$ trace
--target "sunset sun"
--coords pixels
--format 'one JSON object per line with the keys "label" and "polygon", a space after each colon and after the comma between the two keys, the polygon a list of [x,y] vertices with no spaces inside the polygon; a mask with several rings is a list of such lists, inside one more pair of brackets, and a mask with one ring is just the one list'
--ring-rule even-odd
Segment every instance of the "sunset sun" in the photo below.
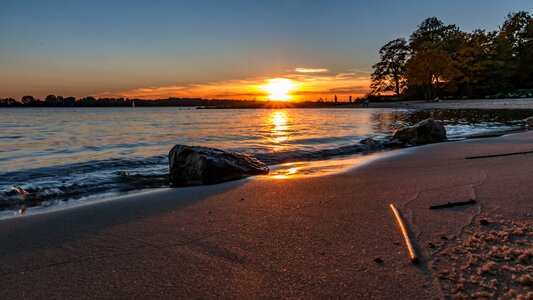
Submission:
{"label": "sunset sun", "polygon": [[295,89],[297,85],[290,79],[284,78],[272,78],[274,79],[269,79],[267,84],[260,86],[261,89],[268,93],[268,99],[274,101],[286,101],[290,100],[292,96],[289,93]]}

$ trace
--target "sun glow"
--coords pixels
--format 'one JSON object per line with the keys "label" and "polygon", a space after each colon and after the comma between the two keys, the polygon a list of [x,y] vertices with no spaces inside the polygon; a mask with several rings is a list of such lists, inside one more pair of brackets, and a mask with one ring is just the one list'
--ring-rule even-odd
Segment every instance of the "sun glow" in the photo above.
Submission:
{"label": "sun glow", "polygon": [[297,86],[291,79],[283,78],[272,78],[274,79],[269,79],[267,84],[260,86],[261,89],[268,93],[268,99],[274,101],[289,101],[292,97],[289,93],[294,90]]}

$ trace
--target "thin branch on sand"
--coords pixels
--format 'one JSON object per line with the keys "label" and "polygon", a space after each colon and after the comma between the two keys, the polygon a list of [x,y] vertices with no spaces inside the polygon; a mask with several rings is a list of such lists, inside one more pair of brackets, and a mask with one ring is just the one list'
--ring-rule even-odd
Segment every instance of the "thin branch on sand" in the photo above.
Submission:
{"label": "thin branch on sand", "polygon": [[437,209],[448,208],[458,206],[471,205],[476,203],[476,200],[472,199],[471,199],[467,201],[453,202],[449,202],[445,204],[435,205],[429,207],[429,209]]}
{"label": "thin branch on sand", "polygon": [[409,252],[410,259],[412,263],[417,264],[418,262],[418,258],[415,251],[410,239],[404,223],[399,212],[393,204],[389,204],[396,218],[401,230],[403,236],[407,247]]}
{"label": "thin branch on sand", "polygon": [[531,153],[533,153],[533,150],[529,151],[517,152],[508,153],[496,154],[491,155],[475,156],[465,157],[465,159],[475,159],[488,158],[505,156],[518,155],[525,155]]}

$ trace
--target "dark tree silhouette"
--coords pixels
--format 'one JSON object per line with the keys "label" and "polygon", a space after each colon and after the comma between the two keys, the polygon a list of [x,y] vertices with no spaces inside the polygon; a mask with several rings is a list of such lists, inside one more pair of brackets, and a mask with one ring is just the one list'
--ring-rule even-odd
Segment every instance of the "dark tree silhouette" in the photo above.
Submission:
{"label": "dark tree silhouette", "polygon": [[380,61],[373,66],[374,71],[371,76],[372,83],[371,88],[374,93],[387,92],[394,92],[398,98],[405,85],[405,69],[406,63],[409,57],[410,49],[405,39],[399,38],[388,43],[380,49]]}
{"label": "dark tree silhouette", "polygon": [[502,42],[506,42],[508,46],[512,48],[512,56],[510,59],[510,68],[515,69],[516,73],[512,77],[511,82],[514,83],[513,88],[528,88],[530,80],[530,60],[527,58],[531,56],[531,49],[527,46],[531,44],[531,32],[533,25],[533,17],[528,12],[520,11],[520,12],[508,14],[507,18],[503,24],[500,31]]}
{"label": "dark tree silhouette", "polygon": [[[380,61],[374,65],[371,88],[374,93],[403,94],[403,98],[418,98],[433,99],[437,94],[452,97],[475,97],[479,98],[533,96],[533,16],[528,12],[510,13],[498,31],[486,32],[482,30],[475,30],[471,33],[462,32],[456,25],[446,25],[436,17],[426,18],[410,36],[408,46],[404,39],[397,39],[386,44],[380,51]],[[396,55],[396,51],[401,51],[401,60]],[[396,61],[404,62],[395,64],[389,63]]]}
{"label": "dark tree silhouette", "polygon": [[523,47],[523,51],[518,59],[517,76],[517,81],[522,83],[522,87],[527,88],[533,87],[533,20],[530,19],[529,23],[527,25],[523,34],[524,42]]}
{"label": "dark tree silhouette", "polygon": [[21,103],[26,105],[30,105],[36,101],[34,97],[32,96],[26,95],[28,96],[23,96],[21,99]]}
{"label": "dark tree silhouette", "polygon": [[460,46],[462,33],[456,25],[446,25],[440,20],[435,17],[425,19],[418,28],[410,37],[409,44],[411,51],[415,53],[419,51],[427,50],[433,48],[437,48],[449,52],[449,53],[455,51]]}

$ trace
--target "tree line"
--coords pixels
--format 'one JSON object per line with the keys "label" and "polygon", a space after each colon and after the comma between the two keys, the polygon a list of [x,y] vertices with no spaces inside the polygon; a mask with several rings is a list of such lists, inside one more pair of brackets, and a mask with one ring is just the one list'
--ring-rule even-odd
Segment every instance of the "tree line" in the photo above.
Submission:
{"label": "tree line", "polygon": [[388,94],[403,99],[422,99],[432,100],[438,98],[474,98],[531,97],[533,93],[533,16],[528,12],[509,13],[503,24],[496,31],[475,30],[469,33],[461,31],[456,25],[447,25],[436,17],[426,18],[408,38],[399,38],[389,42],[380,49],[380,61],[373,66],[371,89],[371,95]]}
{"label": "tree line", "polygon": [[140,99],[114,98],[102,98],[86,97],[78,99],[74,97],[65,97],[53,95],[49,95],[43,99],[39,99],[32,96],[24,96],[19,100],[11,98],[0,98],[0,107],[133,107],[156,107],[160,106],[177,107],[225,108],[316,108],[340,106],[347,103],[343,103],[318,101],[291,102],[269,101],[244,100],[222,99],[184,98],[172,98],[152,100]]}
{"label": "tree line", "polygon": [[213,100],[214,102],[210,100],[199,98],[173,98],[153,100],[118,98],[95,98],[90,96],[77,99],[74,97],[66,97],[53,95],[49,95],[43,99],[36,98],[32,96],[27,95],[18,100],[11,98],[0,99],[0,107],[122,107],[141,106],[202,106],[218,104],[224,105],[232,102],[235,100]]}

